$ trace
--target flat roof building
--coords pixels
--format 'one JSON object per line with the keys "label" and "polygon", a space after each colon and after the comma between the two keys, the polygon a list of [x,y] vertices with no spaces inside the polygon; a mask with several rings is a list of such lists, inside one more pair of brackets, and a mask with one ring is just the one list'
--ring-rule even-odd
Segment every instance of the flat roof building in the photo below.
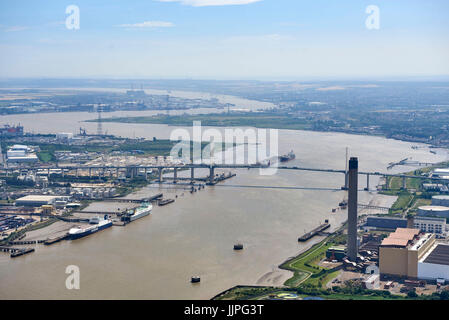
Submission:
{"label": "flat roof building", "polygon": [[446,228],[446,220],[445,218],[435,217],[419,216],[415,216],[414,219],[414,227],[424,232],[440,234],[445,232]]}
{"label": "flat roof building", "polygon": [[397,228],[406,228],[407,226],[407,219],[392,217],[378,217],[372,216],[374,217],[367,217],[367,221],[365,226],[369,228],[394,230]]}
{"label": "flat roof building", "polygon": [[435,244],[428,251],[419,261],[418,266],[418,278],[422,279],[431,280],[435,280],[444,279],[446,282],[449,281],[449,244]]}
{"label": "flat roof building", "polygon": [[23,206],[40,207],[44,205],[51,205],[60,197],[56,196],[40,195],[29,195],[16,199],[15,203],[17,207],[18,206]]}
{"label": "flat roof building", "polygon": [[386,276],[384,275],[406,278],[418,279],[418,261],[435,242],[435,234],[423,233],[418,229],[399,228],[382,241],[382,242],[379,248],[379,263],[380,275]]}

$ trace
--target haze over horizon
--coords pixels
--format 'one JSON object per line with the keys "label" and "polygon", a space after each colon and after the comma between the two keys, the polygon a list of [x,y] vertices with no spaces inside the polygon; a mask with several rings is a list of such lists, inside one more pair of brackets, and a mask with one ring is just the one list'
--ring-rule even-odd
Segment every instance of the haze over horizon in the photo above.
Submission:
{"label": "haze over horizon", "polygon": [[[281,1],[265,0],[168,0],[112,2],[105,0],[92,2],[84,0],[58,3],[47,0],[36,2],[20,0],[9,4],[0,3],[0,78],[84,78],[187,79],[268,80],[335,79],[418,78],[428,77],[445,78],[449,76],[449,21],[446,16],[449,8],[449,3],[443,0],[419,1],[386,1],[382,0],[337,2],[325,0],[311,2],[288,0]],[[80,8],[80,29],[68,30],[65,24],[67,6],[73,4]],[[378,6],[380,11],[380,28],[369,30],[365,24],[367,17],[366,8],[371,5]]]}

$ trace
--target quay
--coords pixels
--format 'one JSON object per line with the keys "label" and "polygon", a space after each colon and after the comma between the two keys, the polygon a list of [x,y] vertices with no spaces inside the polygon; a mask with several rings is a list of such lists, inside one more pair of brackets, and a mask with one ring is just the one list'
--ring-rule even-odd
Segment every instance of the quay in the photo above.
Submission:
{"label": "quay", "polygon": [[329,225],[328,220],[325,220],[327,221],[323,224],[322,224],[316,228],[309,232],[299,237],[298,240],[300,242],[304,242],[310,239],[316,235],[317,235],[330,227],[330,223]]}

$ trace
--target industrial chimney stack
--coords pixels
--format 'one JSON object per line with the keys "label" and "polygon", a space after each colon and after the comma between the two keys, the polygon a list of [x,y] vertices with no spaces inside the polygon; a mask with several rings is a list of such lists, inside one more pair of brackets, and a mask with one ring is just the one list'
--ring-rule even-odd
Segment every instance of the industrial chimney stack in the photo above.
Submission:
{"label": "industrial chimney stack", "polygon": [[347,251],[348,257],[350,261],[355,262],[357,261],[357,254],[358,250],[357,245],[357,220],[358,198],[358,159],[355,157],[351,157],[349,161],[349,173],[348,206],[348,230]]}

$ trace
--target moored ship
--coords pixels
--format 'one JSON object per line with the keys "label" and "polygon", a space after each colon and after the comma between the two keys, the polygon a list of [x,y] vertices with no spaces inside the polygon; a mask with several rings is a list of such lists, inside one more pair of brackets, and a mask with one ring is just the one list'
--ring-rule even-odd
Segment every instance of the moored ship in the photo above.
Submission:
{"label": "moored ship", "polygon": [[143,203],[140,207],[136,208],[133,210],[129,210],[127,214],[126,215],[122,217],[122,221],[130,222],[141,218],[150,214],[153,208],[151,204]]}
{"label": "moored ship", "polygon": [[101,219],[97,217],[91,218],[89,221],[90,226],[84,227],[84,228],[80,226],[69,229],[68,238],[74,240],[72,239],[77,239],[94,233],[112,226],[112,220],[108,219],[106,214],[103,219]]}
{"label": "moored ship", "polygon": [[289,154],[279,156],[280,163],[281,162],[285,162],[295,159],[295,155],[293,151],[293,150],[288,153]]}

